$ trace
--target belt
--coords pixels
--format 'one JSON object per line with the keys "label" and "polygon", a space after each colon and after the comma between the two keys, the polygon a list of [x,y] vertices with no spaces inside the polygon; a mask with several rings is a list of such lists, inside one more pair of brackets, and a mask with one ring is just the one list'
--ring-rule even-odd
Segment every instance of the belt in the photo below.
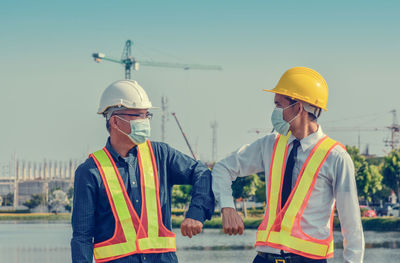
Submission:
{"label": "belt", "polygon": [[266,253],[262,252],[258,252],[258,255],[263,258],[268,262],[279,263],[297,263],[316,262],[321,262],[321,260],[317,260],[304,257],[296,254],[290,253],[283,253],[283,250],[282,252],[279,256],[279,254]]}

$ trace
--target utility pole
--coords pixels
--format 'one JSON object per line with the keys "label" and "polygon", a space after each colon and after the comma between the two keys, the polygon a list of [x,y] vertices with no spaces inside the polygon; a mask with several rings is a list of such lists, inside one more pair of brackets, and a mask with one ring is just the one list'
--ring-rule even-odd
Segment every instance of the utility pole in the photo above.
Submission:
{"label": "utility pole", "polygon": [[14,198],[13,205],[15,209],[17,208],[18,204],[18,194],[19,196],[18,189],[18,163],[15,151],[14,153],[13,161],[14,167]]}
{"label": "utility pole", "polygon": [[399,143],[399,139],[400,125],[398,124],[396,111],[394,108],[391,112],[393,116],[392,119],[392,125],[387,127],[390,130],[391,134],[391,139],[389,140],[384,140],[387,146],[391,147],[391,149],[392,151],[396,149],[398,147]]}
{"label": "utility pole", "polygon": [[364,155],[368,157],[369,155],[369,144],[366,145],[365,154]]}
{"label": "utility pole", "polygon": [[69,161],[69,187],[72,187],[73,185],[74,179],[74,175],[73,162],[71,158]]}
{"label": "utility pole", "polygon": [[216,121],[212,121],[210,125],[212,129],[212,162],[215,162],[217,159],[217,131],[218,125]]}
{"label": "utility pole", "polygon": [[49,177],[47,173],[47,169],[46,160],[44,160],[44,177],[43,175],[44,179],[44,183],[45,199],[45,205],[49,204],[48,203],[49,187]]}
{"label": "utility pole", "polygon": [[162,96],[161,99],[161,105],[162,110],[161,119],[161,141],[164,142],[165,142],[166,124],[167,110],[168,98],[166,96]]}

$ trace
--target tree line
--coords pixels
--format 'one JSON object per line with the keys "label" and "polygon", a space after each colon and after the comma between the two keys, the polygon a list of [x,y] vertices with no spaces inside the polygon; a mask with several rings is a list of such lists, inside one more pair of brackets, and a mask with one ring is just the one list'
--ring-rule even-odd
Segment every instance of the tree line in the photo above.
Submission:
{"label": "tree line", "polygon": [[[347,151],[353,160],[357,187],[360,202],[377,204],[387,202],[390,194],[393,190],[397,197],[400,198],[400,148],[393,151],[383,157],[366,157],[360,154],[359,149],[354,146],[346,146]],[[235,203],[240,202],[245,216],[247,216],[246,201],[251,199],[258,203],[264,203],[266,199],[265,173],[259,173],[237,178],[232,184],[232,190]],[[59,189],[53,189],[50,195],[48,204],[45,203],[43,194],[38,194],[32,195],[32,198],[23,204],[32,209],[39,205],[48,205],[50,208],[64,206],[67,210],[71,210],[73,190],[71,187],[67,193],[61,193]],[[177,185],[173,187],[172,196],[172,207],[186,211],[190,202],[191,192],[191,186],[185,185]],[[2,197],[4,205],[12,205],[13,197],[11,193]]]}
{"label": "tree line", "polygon": [[[360,154],[359,149],[355,146],[346,146],[347,151],[353,160],[358,194],[360,203],[369,203],[378,204],[387,202],[392,191],[394,191],[398,201],[400,196],[400,148],[391,152],[383,157],[366,157]],[[258,203],[262,203],[266,201],[265,173],[254,174],[244,177],[237,178],[232,184],[232,192],[235,202],[235,206],[240,201],[245,216],[247,216],[246,201],[251,199]],[[174,186],[172,202],[174,207],[183,209],[190,203],[190,186]]]}

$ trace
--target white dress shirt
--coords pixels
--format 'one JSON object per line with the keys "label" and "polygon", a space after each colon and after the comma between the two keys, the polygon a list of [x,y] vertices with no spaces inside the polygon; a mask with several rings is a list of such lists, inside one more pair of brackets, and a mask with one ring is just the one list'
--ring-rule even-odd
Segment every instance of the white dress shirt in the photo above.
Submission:
{"label": "white dress shirt", "polygon": [[[309,201],[303,213],[300,225],[305,234],[318,239],[327,239],[330,234],[330,216],[336,199],[336,204],[343,237],[344,256],[345,262],[363,262],[364,246],[364,238],[361,221],[354,171],[354,167],[351,157],[342,147],[336,146],[330,153],[321,168]],[[216,163],[212,171],[213,179],[212,187],[216,199],[221,208],[226,207],[234,207],[231,185],[236,178],[260,172],[267,171],[265,178],[266,186],[268,190],[268,179],[272,154],[277,134],[270,134],[249,145],[245,145],[222,160]],[[293,170],[292,187],[294,187],[302,166],[313,148],[325,135],[320,126],[316,132],[301,140]],[[280,250],[267,246],[257,246],[257,251],[280,254]],[[294,136],[290,135],[288,142],[289,146],[288,154],[290,153]]]}

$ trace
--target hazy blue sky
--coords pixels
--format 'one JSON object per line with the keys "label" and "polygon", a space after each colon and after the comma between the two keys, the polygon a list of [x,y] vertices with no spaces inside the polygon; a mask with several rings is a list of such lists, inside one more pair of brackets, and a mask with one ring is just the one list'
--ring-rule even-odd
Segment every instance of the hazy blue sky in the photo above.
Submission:
{"label": "hazy blue sky", "polygon": [[[321,125],[329,135],[345,144],[358,145],[357,131],[329,131],[328,127],[342,127],[346,128],[369,127],[383,128],[392,122],[391,110],[396,109],[400,113],[399,99],[400,23],[400,1],[301,1],[53,1],[1,1],[0,3],[0,101],[1,105],[0,164],[7,164],[15,151],[21,159],[36,161],[45,159],[56,160],[81,159],[104,145],[107,137],[103,118],[96,114],[101,93],[111,82],[124,78],[122,66],[106,62],[99,64],[92,62],[91,53],[100,51],[111,57],[120,58],[126,39],[134,41],[133,55],[138,59],[161,61],[220,65],[225,69],[221,72],[205,71],[190,71],[144,67],[132,75],[147,91],[154,105],[160,106],[161,95],[169,98],[169,112],[176,112],[189,139],[203,160],[211,160],[211,134],[210,121],[218,121],[218,158],[223,157],[243,144],[251,142],[262,135],[250,133],[250,129],[271,127],[270,117],[273,107],[273,96],[262,89],[274,87],[285,70],[294,66],[306,66],[316,69],[326,78],[330,91],[328,110],[320,119]],[[373,154],[383,155],[385,149],[383,141],[389,135],[387,131],[373,132],[362,131],[360,135],[362,151],[368,143]],[[167,142],[183,152],[189,153],[172,115],[167,123]],[[152,140],[160,140],[160,111],[154,111],[155,117],[152,122]]]}

